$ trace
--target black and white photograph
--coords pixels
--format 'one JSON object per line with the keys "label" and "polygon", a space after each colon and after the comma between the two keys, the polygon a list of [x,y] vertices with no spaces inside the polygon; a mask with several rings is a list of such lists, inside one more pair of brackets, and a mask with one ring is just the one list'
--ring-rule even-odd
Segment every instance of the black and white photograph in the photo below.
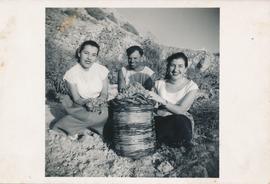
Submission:
{"label": "black and white photograph", "polygon": [[45,121],[46,125],[45,142],[45,177],[160,177],[219,178],[219,60],[220,8],[103,8],[99,7],[71,8],[51,8],[47,7],[45,17],[45,52],[46,56],[45,87],[46,102],[45,107]]}
{"label": "black and white photograph", "polygon": [[180,0],[95,0],[48,0],[44,1],[28,0],[1,0],[0,5],[0,183],[11,184],[65,184],[187,184],[233,184],[269,184],[270,180],[270,107],[270,55],[268,54],[270,46],[270,1],[229,0]]}

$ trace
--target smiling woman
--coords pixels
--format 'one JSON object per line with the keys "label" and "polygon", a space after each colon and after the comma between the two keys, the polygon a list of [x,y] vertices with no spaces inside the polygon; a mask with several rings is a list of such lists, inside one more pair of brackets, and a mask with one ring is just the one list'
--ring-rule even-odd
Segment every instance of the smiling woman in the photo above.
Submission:
{"label": "smiling woman", "polygon": [[185,77],[186,72],[188,64],[188,60],[184,53],[179,52],[174,54],[173,54],[167,58],[167,70],[166,79],[162,80],[156,81],[155,88],[155,92],[151,92],[151,98],[157,102],[161,104],[156,111],[158,116],[155,117],[156,126],[157,130],[157,137],[159,142],[164,142],[169,145],[182,145],[189,149],[192,145],[191,142],[193,131],[193,122],[190,114],[187,112],[195,99],[198,88],[197,84],[190,80]]}
{"label": "smiling woman", "polygon": [[94,47],[88,45],[86,46],[85,47],[81,53],[79,53],[80,58],[80,62],[81,66],[85,69],[89,69],[92,65],[95,60],[96,60],[97,54],[97,49],[98,48]]}
{"label": "smiling woman", "polygon": [[102,135],[103,133],[103,128],[107,120],[108,116],[108,110],[106,106],[102,107],[99,112],[89,112],[93,105],[93,101],[98,102],[103,102],[103,104],[106,104],[108,93],[108,83],[107,76],[109,72],[107,68],[97,63],[96,63],[99,50],[99,46],[96,42],[89,40],[91,41],[86,41],[77,49],[76,56],[78,63],[67,71],[64,76],[64,79],[70,92],[70,95],[66,95],[63,99],[62,103],[68,115],[59,120],[54,126],[54,130],[61,130],[68,134],[71,139],[77,139],[80,134],[88,133],[87,129],[91,129]]}

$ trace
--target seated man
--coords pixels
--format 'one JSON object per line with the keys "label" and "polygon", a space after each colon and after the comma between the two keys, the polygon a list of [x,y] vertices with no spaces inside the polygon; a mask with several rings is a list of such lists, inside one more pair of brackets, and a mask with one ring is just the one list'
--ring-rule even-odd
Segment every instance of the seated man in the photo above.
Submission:
{"label": "seated man", "polygon": [[137,46],[130,46],[126,51],[128,58],[128,65],[124,67],[121,68],[118,73],[118,90],[119,92],[124,88],[131,83],[136,82],[140,83],[145,89],[150,90],[151,90],[154,85],[154,71],[152,71],[149,67],[145,66],[143,59],[143,51],[141,47]]}

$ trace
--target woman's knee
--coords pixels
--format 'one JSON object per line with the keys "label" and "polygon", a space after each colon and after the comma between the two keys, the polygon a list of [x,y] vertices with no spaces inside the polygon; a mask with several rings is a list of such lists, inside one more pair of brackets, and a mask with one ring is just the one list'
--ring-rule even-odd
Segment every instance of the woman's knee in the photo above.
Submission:
{"label": "woman's knee", "polygon": [[100,113],[99,111],[97,114],[97,120],[101,121],[102,122],[106,122],[108,118],[109,114],[108,112],[108,108],[102,108]]}
{"label": "woman's knee", "polygon": [[102,109],[102,113],[103,117],[108,118],[109,115],[108,108],[102,108],[101,111]]}
{"label": "woman's knee", "polygon": [[65,122],[66,116],[63,117],[56,122],[53,127],[54,128],[62,127],[60,126],[63,125]]}
{"label": "woman's knee", "polygon": [[66,126],[67,124],[71,124],[69,123],[75,121],[75,117],[74,119],[71,115],[67,115],[65,116],[59,120],[55,123],[54,127],[59,128],[67,127]]}

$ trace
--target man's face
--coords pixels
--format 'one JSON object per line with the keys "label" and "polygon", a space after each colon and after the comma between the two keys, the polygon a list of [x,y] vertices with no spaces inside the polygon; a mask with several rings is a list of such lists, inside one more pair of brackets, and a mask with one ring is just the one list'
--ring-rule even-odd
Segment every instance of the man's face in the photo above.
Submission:
{"label": "man's face", "polygon": [[142,57],[139,52],[140,51],[135,50],[132,54],[128,56],[128,60],[129,68],[131,69],[135,69],[139,68],[142,64],[143,62]]}

